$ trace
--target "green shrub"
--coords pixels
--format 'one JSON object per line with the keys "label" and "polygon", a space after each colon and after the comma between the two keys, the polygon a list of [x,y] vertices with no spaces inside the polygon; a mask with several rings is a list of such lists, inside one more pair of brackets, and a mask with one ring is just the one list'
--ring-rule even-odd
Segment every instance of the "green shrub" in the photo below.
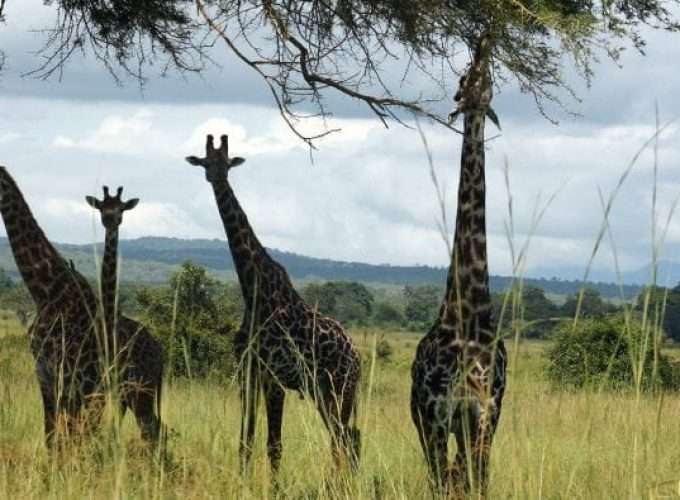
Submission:
{"label": "green shrub", "polygon": [[376,357],[377,359],[385,362],[390,361],[393,354],[393,348],[389,341],[388,341],[383,337],[378,340],[376,344]]}
{"label": "green shrub", "polygon": [[171,375],[181,377],[208,377],[222,379],[230,377],[234,370],[234,360],[232,344],[233,335],[236,329],[241,306],[236,297],[241,297],[227,285],[222,284],[208,276],[206,270],[189,262],[185,262],[180,270],[171,278],[169,287],[157,288],[144,288],[137,291],[136,299],[144,321],[162,343],[165,353],[166,365]]}
{"label": "green shrub", "polygon": [[571,321],[567,321],[556,328],[553,335],[553,342],[548,351],[547,376],[554,386],[575,388],[588,387],[603,387],[617,389],[636,386],[639,381],[641,389],[647,390],[654,388],[680,388],[680,379],[677,368],[659,351],[655,357],[654,342],[660,343],[636,321],[626,321],[620,316],[580,320],[575,327]]}
{"label": "green shrub", "polygon": [[389,326],[393,327],[400,326],[404,323],[404,314],[401,309],[394,304],[383,301],[375,303],[372,320],[375,324],[383,326]]}
{"label": "green shrub", "polygon": [[223,380],[231,376],[234,370],[234,359],[231,335],[221,335],[210,332],[184,331],[174,335],[167,334],[160,337],[165,351],[167,365],[174,376],[183,377],[194,377],[219,379]]}

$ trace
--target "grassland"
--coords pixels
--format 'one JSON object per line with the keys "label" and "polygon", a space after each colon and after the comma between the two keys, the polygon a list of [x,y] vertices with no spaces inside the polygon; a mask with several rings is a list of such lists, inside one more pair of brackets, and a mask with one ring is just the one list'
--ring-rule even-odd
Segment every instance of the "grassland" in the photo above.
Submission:
{"label": "grassland", "polygon": [[[118,434],[115,426],[107,426],[99,438],[55,462],[49,461],[43,444],[41,405],[25,336],[10,316],[0,314],[0,498],[259,498],[271,496],[265,446],[265,418],[259,418],[258,445],[251,474],[243,479],[238,472],[237,441],[239,414],[235,388],[204,381],[174,381],[165,387],[162,415],[171,429],[169,440],[170,459],[160,464],[145,454],[133,418],[127,415]],[[647,396],[630,393],[564,392],[551,390],[541,375],[543,344],[523,343],[513,352],[507,396],[492,455],[491,498],[667,498],[680,494],[680,394]],[[365,376],[360,415],[364,446],[361,469],[355,479],[345,482],[336,475],[330,458],[326,432],[311,403],[292,394],[286,400],[284,428],[284,454],[279,492],[283,498],[429,498],[426,470],[408,411],[409,367],[418,338],[417,334],[387,333],[395,353],[390,361],[377,361]],[[354,336],[368,358],[375,338],[374,332],[356,331]]]}

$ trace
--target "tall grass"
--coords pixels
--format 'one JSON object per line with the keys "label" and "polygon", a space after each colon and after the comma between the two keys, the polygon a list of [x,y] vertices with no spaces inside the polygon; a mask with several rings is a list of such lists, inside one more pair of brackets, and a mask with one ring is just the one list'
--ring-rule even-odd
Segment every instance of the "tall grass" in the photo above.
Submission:
{"label": "tall grass", "polygon": [[[166,464],[150,461],[132,418],[124,419],[119,439],[105,433],[56,464],[48,462],[42,435],[42,412],[33,374],[33,363],[24,343],[15,336],[2,338],[0,353],[0,497],[7,498],[265,498],[271,496],[263,417],[259,419],[251,474],[242,477],[239,472],[238,445],[240,405],[236,388],[199,380],[174,380],[165,391],[163,418],[171,428],[168,445],[171,457]],[[679,488],[680,442],[680,396],[603,392],[556,392],[542,379],[543,343],[522,342],[515,369],[511,370],[504,410],[492,452],[490,498],[591,498],[660,497]],[[369,389],[365,390],[361,418],[364,441],[363,462],[347,498],[430,498],[425,465],[409,415],[410,363],[418,334],[395,333],[388,335],[395,348],[392,362],[375,362]],[[288,396],[286,403],[280,493],[289,498],[330,498],[334,492],[335,470],[329,451],[328,434],[312,402]],[[358,335],[354,337],[366,356],[372,351],[372,332],[365,341]]]}

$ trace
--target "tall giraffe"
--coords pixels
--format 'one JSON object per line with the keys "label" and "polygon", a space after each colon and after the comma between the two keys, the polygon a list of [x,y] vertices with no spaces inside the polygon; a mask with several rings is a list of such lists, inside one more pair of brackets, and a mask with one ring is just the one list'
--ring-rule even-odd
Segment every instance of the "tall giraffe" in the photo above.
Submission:
{"label": "tall giraffe", "polygon": [[103,315],[103,326],[108,338],[114,338],[113,348],[116,353],[117,365],[120,369],[119,377],[122,408],[123,412],[129,407],[134,413],[144,438],[153,441],[158,441],[161,426],[160,415],[162,379],[163,369],[163,352],[160,345],[142,324],[122,315],[118,307],[118,252],[119,228],[123,219],[123,212],[134,208],[140,202],[136,198],[124,202],[121,198],[123,187],[118,188],[116,196],[110,196],[108,187],[103,186],[103,200],[90,196],[86,196],[87,203],[100,212],[102,224],[106,229],[104,253],[102,259],[100,281],[100,291]]}
{"label": "tall giraffe", "polygon": [[[445,295],[438,318],[424,338],[420,341],[412,368],[411,412],[433,481],[452,495],[463,495],[471,489],[471,480],[479,495],[485,494],[488,475],[489,451],[500,414],[505,385],[507,357],[503,341],[496,336],[489,291],[486,240],[485,201],[485,162],[484,141],[485,119],[488,114],[495,122],[495,115],[491,109],[492,88],[489,39],[482,36],[469,69],[462,78],[455,99],[458,104],[452,118],[459,113],[464,114],[464,124],[457,215],[452,255]],[[457,453],[453,467],[449,468],[447,454],[449,433],[454,433],[457,444]]]}
{"label": "tall giraffe", "polygon": [[97,301],[88,282],[56,250],[43,233],[17,185],[5,167],[0,167],[0,209],[17,266],[36,307],[36,316],[28,331],[43,403],[45,436],[48,448],[53,449],[58,422],[62,422],[66,433],[72,436],[81,432],[91,430],[98,422],[100,416],[102,371],[101,351],[103,342],[99,341],[95,328]]}
{"label": "tall giraffe", "polygon": [[205,158],[186,157],[190,164],[203,167],[208,181],[212,186],[238,276],[245,304],[245,312],[241,326],[234,339],[235,352],[239,361],[239,375],[242,409],[240,447],[241,464],[245,468],[251,456],[260,388],[264,393],[268,424],[268,454],[273,473],[278,470],[282,452],[281,433],[285,389],[295,390],[313,399],[330,433],[333,457],[338,464],[343,456],[356,468],[360,453],[360,432],[350,420],[353,415],[356,421],[357,393],[361,366],[359,354],[350,337],[336,320],[320,315],[305,303],[293,287],[285,269],[271,258],[256,236],[228,181],[228,171],[244,162],[242,157],[229,158],[227,136],[222,135],[220,147],[215,149],[212,136],[208,134]]}

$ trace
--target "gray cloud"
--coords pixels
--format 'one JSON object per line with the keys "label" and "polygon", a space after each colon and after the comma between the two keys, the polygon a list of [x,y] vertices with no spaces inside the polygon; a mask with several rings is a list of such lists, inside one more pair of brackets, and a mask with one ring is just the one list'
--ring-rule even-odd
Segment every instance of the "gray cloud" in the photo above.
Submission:
{"label": "gray cloud", "polygon": [[[232,150],[249,161],[231,173],[232,183],[256,231],[266,245],[313,256],[378,263],[446,265],[446,250],[436,223],[439,211],[423,148],[416,132],[402,127],[386,130],[373,120],[343,119],[336,122],[344,131],[326,139],[310,164],[308,150],[287,130],[274,110],[250,105],[148,104],[29,99],[0,99],[4,113],[0,118],[0,137],[4,162],[15,176],[50,237],[58,241],[89,242],[102,237],[98,222],[83,200],[85,194],[98,193],[102,184],[124,185],[128,196],[139,196],[143,202],[126,220],[123,233],[129,237],[148,235],[224,238],[211,191],[200,171],[181,160],[188,154],[201,154],[205,132],[229,133]],[[488,159],[488,207],[489,251],[493,273],[513,272],[505,229],[508,216],[503,164],[508,161],[514,207],[515,244],[520,247],[531,232],[532,213],[556,191],[560,191],[532,237],[527,268],[531,272],[562,274],[585,267],[602,221],[598,185],[607,197],[636,150],[654,132],[651,125],[601,127],[595,132],[564,126],[564,134],[555,134],[553,129],[508,121],[503,136],[490,143]],[[622,267],[635,270],[648,260],[651,208],[652,154],[645,154],[635,166],[614,204],[610,221]],[[460,138],[437,127],[425,127],[440,182],[446,187],[446,205],[450,225],[454,218]],[[678,128],[670,128],[660,139],[659,204],[663,215],[677,198],[680,180],[673,169],[680,152],[677,142]],[[680,226],[674,219],[668,231],[667,257],[680,250]],[[605,244],[595,269],[612,269],[611,252]]]}
{"label": "gray cloud", "polygon": [[[328,96],[329,107],[339,115],[343,132],[323,141],[311,164],[308,150],[289,132],[277,114],[265,86],[242,65],[224,58],[222,69],[210,69],[202,79],[192,75],[151,80],[143,95],[132,81],[118,88],[97,62],[85,58],[72,61],[61,83],[19,78],[36,63],[30,52],[39,46],[40,38],[26,30],[49,24],[50,9],[38,7],[39,18],[21,13],[42,3],[35,0],[8,4],[8,27],[0,33],[0,45],[9,54],[8,65],[0,77],[0,160],[14,174],[49,236],[60,242],[88,242],[101,237],[98,222],[82,200],[85,194],[98,193],[101,184],[124,185],[128,195],[142,197],[140,207],[127,218],[122,232],[128,236],[224,237],[211,193],[201,173],[183,162],[184,155],[200,153],[205,132],[229,132],[234,150],[249,160],[232,174],[233,184],[258,234],[266,245],[314,256],[376,263],[445,265],[448,257],[436,224],[439,211],[422,145],[415,131],[397,126],[386,130],[361,107],[334,93]],[[495,101],[503,124],[503,135],[489,144],[488,191],[489,249],[492,273],[512,272],[506,235],[507,201],[503,164],[509,163],[514,205],[516,245],[520,245],[531,231],[532,215],[538,202],[559,191],[532,238],[528,266],[529,272],[578,275],[586,265],[603,218],[597,187],[607,196],[641,144],[653,134],[655,99],[661,104],[662,119],[680,115],[680,104],[673,93],[678,83],[673,64],[680,57],[680,44],[668,33],[649,34],[648,57],[627,53],[622,70],[607,61],[600,64],[592,89],[580,89],[582,118],[562,116],[559,128],[540,117],[532,101],[512,87],[504,88]],[[650,259],[652,158],[650,152],[642,156],[615,201],[611,222],[621,266],[628,270],[642,267]],[[439,178],[446,187],[446,204],[450,225],[454,219],[460,137],[425,124]],[[659,152],[659,226],[680,193],[678,127],[672,127],[661,138]],[[664,255],[672,259],[680,250],[680,224],[675,217],[670,223]],[[594,264],[596,271],[614,267],[610,248],[605,244]],[[318,128],[318,120],[304,126]]]}

